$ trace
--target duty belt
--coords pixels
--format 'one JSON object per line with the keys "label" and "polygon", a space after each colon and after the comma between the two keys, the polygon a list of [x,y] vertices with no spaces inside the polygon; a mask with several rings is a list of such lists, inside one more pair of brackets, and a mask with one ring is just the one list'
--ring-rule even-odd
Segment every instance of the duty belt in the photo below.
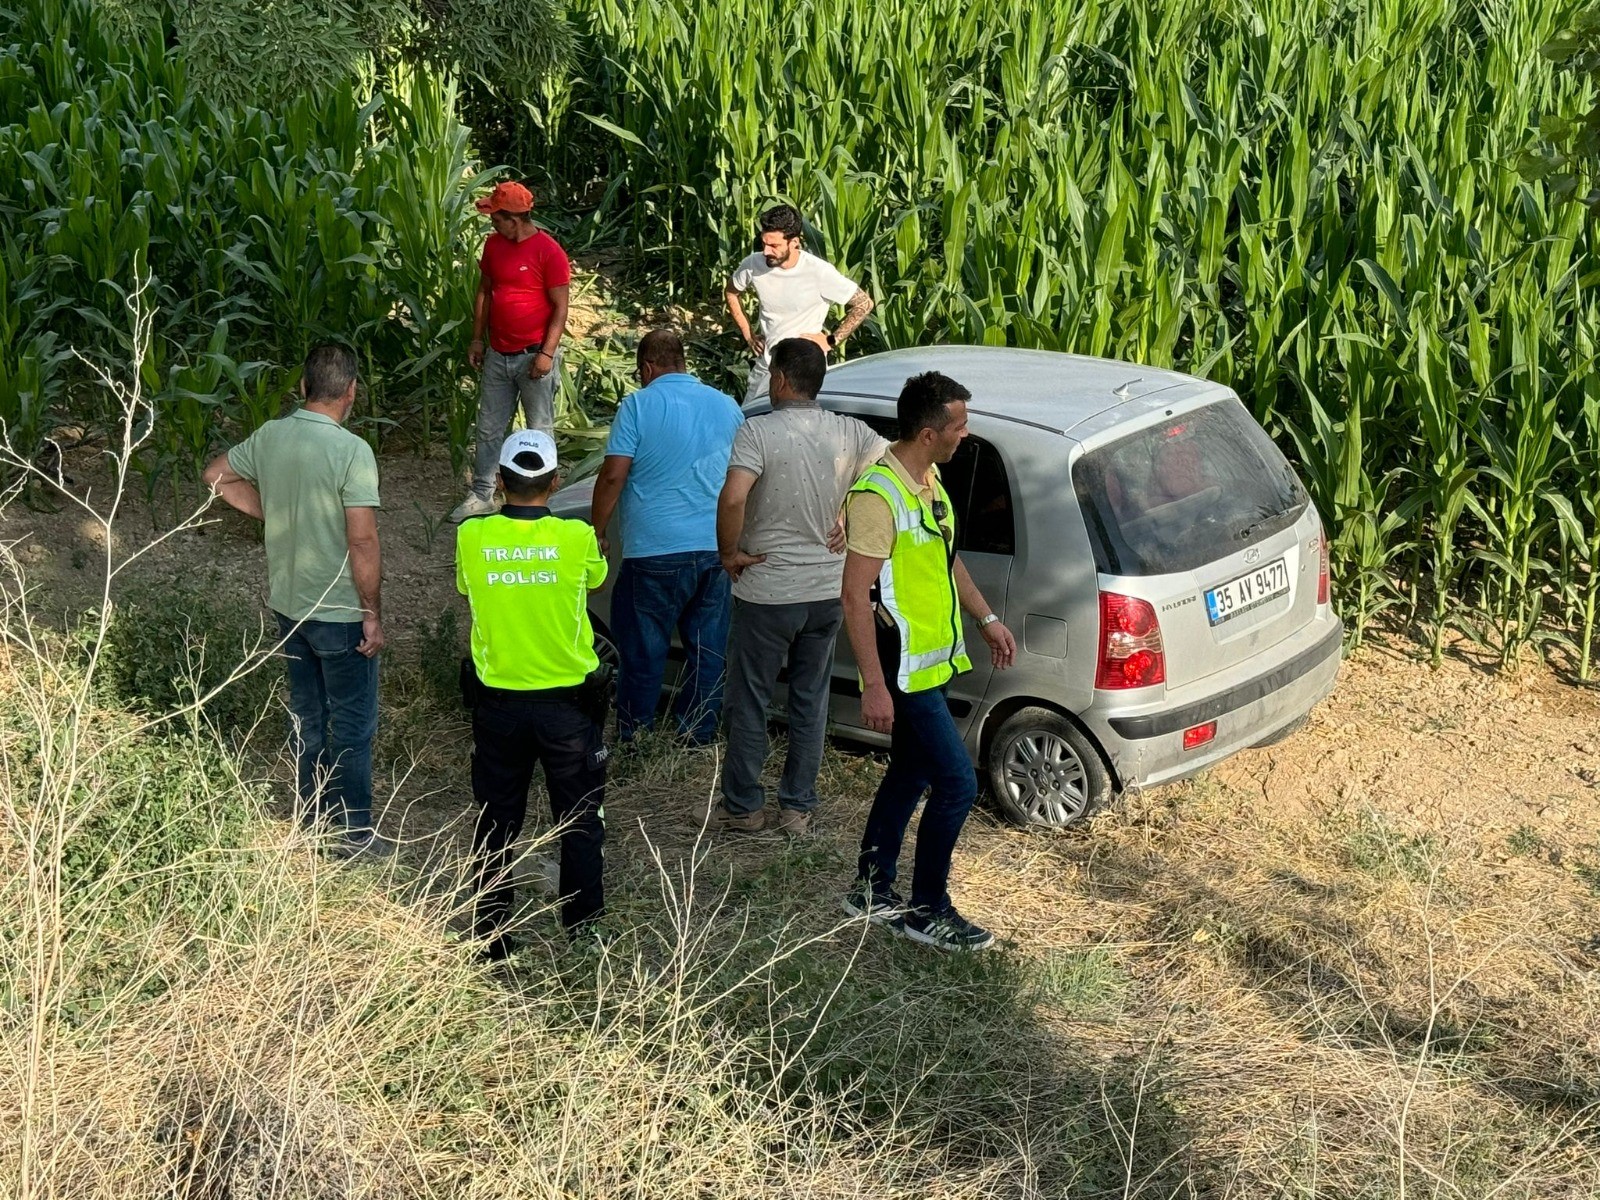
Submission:
{"label": "duty belt", "polygon": [[560,687],[541,689],[504,689],[485,684],[480,684],[482,692],[486,698],[514,701],[522,700],[535,701],[569,701],[578,699],[584,688],[584,683]]}

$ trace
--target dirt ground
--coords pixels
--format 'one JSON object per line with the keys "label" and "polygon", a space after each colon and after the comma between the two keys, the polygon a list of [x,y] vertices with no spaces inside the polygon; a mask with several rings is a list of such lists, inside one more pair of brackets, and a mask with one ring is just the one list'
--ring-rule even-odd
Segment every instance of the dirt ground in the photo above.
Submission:
{"label": "dirt ground", "polygon": [[[1041,999],[1041,1022],[1096,1054],[1162,1062],[1162,1091],[1210,1156],[1256,1178],[1314,1163],[1329,1195],[1366,1195],[1394,1152],[1463,1181],[1518,1179],[1503,1195],[1591,1195],[1600,1177],[1589,1120],[1600,1059],[1600,691],[1563,683],[1538,663],[1498,673],[1460,647],[1434,672],[1402,636],[1370,641],[1345,662],[1337,689],[1301,732],[1275,747],[1242,753],[1193,781],[1127,799],[1084,830],[1052,835],[1018,830],[980,809],[959,845],[952,890],[965,913],[995,930],[1059,989]],[[608,796],[609,870],[617,894],[642,907],[661,905],[661,877],[699,866],[732,895],[760,895],[766,919],[824,928],[835,912],[817,899],[849,880],[860,823],[881,765],[871,754],[830,753],[822,782],[826,801],[814,836],[797,845],[758,841],[707,848],[687,817],[690,804],[715,786],[715,755],[680,753],[617,768]],[[391,457],[382,460],[387,685],[421,669],[427,631],[457,600],[452,580],[453,528],[442,520],[462,492],[443,458]],[[459,714],[386,698],[378,783],[390,797],[384,827],[420,844],[462,838],[469,733]],[[237,513],[220,512],[157,547],[129,573],[227,597],[251,611],[264,607],[265,567],[257,530]],[[46,513],[11,504],[0,530],[27,572],[37,613],[71,612],[93,596],[101,544],[97,530],[69,507]],[[1087,954],[1101,954],[1126,999],[1087,1017],[1066,1000]],[[132,547],[162,526],[135,497],[118,537]],[[80,487],[97,472],[86,450],[68,460]],[[1316,1146],[1338,1138],[1341,1155],[1325,1162]],[[1470,1181],[1441,1194],[1474,1195]]]}
{"label": "dirt ground", "polygon": [[[1595,843],[1600,832],[1593,792],[1600,782],[1600,688],[1567,685],[1534,662],[1511,674],[1498,671],[1464,645],[1437,671],[1430,670],[1403,637],[1379,635],[1346,660],[1336,693],[1314,713],[1306,730],[1277,747],[1244,753],[1209,772],[1217,783],[1250,799],[1249,808],[1262,819],[1325,815],[1340,808],[1367,805],[1425,831],[1491,836],[1527,826],[1562,843]],[[444,457],[386,456],[381,466],[385,623],[392,658],[411,656],[419,628],[459,601],[453,579],[454,528],[443,518],[464,493]],[[3,511],[3,534],[24,566],[42,612],[63,612],[90,602],[98,592],[103,540],[97,527],[73,506],[49,501],[35,509],[15,502]],[[128,578],[185,580],[265,607],[265,565],[257,525],[218,503],[196,526],[159,544],[129,570]],[[132,494],[118,526],[118,550],[125,552],[172,526],[176,507],[164,496],[153,510]],[[83,449],[69,460],[69,475],[82,486],[98,476],[95,452]]]}
{"label": "dirt ground", "polygon": [[[1346,659],[1336,692],[1313,713],[1307,728],[1276,747],[1242,753],[1192,782],[1138,800],[1110,821],[1181,796],[1191,812],[1197,797],[1225,807],[1219,820],[1284,830],[1309,822],[1327,826],[1368,814],[1398,836],[1426,836],[1502,871],[1544,872],[1553,878],[1600,870],[1600,689],[1565,684],[1536,662],[1510,674],[1496,670],[1464,644],[1433,672],[1403,637],[1380,635]],[[423,631],[452,606],[467,620],[453,581],[454,527],[442,519],[464,492],[443,457],[386,456],[381,465],[385,622],[390,664],[416,665]],[[155,547],[126,573],[129,579],[187,580],[194,586],[265,610],[265,565],[257,525],[218,503],[198,523]],[[4,513],[3,533],[27,571],[37,609],[53,614],[81,607],[96,595],[103,542],[98,529],[70,504],[46,512],[13,503]],[[963,845],[968,854],[1005,860],[1008,878],[1064,839],[1010,830],[996,819]],[[119,551],[142,544],[174,523],[174,505],[165,497],[154,511],[132,494],[118,526]],[[69,472],[81,488],[99,476],[98,455],[83,449],[69,459]],[[1057,915],[1042,913],[1014,931],[1021,939],[1064,934]],[[1507,841],[1541,848],[1538,855],[1514,854]]]}

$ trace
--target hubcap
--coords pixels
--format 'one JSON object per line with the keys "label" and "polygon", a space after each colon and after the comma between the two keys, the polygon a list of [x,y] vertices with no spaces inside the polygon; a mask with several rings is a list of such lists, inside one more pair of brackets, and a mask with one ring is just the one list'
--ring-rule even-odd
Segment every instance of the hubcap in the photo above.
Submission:
{"label": "hubcap", "polygon": [[1064,825],[1082,814],[1087,804],[1085,771],[1077,754],[1065,740],[1050,732],[1030,731],[1014,738],[1006,750],[1002,764],[1004,785],[1009,799],[1030,821],[1050,825]]}
{"label": "hubcap", "polygon": [[594,646],[597,657],[602,664],[610,664],[614,669],[619,665],[620,656],[615,646],[610,639],[603,634],[596,632],[594,636]]}

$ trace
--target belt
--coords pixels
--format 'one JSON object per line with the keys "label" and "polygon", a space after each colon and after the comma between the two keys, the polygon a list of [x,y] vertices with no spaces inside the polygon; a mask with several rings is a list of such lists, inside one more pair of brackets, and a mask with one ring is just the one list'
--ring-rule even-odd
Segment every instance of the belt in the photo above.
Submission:
{"label": "belt", "polygon": [[582,684],[543,689],[505,689],[483,684],[482,689],[485,698],[503,701],[561,702],[575,700],[582,689]]}
{"label": "belt", "polygon": [[[525,355],[533,353],[544,353],[543,343],[534,343],[521,348],[503,352],[499,352],[505,357],[513,357]],[[554,354],[549,356],[553,358]]]}

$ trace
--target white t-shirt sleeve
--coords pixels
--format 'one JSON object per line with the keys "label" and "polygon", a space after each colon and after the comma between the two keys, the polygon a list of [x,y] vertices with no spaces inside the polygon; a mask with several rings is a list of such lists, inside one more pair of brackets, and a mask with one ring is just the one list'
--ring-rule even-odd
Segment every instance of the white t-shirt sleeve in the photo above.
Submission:
{"label": "white t-shirt sleeve", "polygon": [[742,260],[735,269],[730,279],[730,284],[734,290],[742,292],[747,290],[751,287],[757,262],[764,264],[765,259],[757,255],[751,255]]}
{"label": "white t-shirt sleeve", "polygon": [[825,260],[817,259],[817,282],[820,295],[830,303],[842,305],[846,304],[858,289],[857,284]]}

